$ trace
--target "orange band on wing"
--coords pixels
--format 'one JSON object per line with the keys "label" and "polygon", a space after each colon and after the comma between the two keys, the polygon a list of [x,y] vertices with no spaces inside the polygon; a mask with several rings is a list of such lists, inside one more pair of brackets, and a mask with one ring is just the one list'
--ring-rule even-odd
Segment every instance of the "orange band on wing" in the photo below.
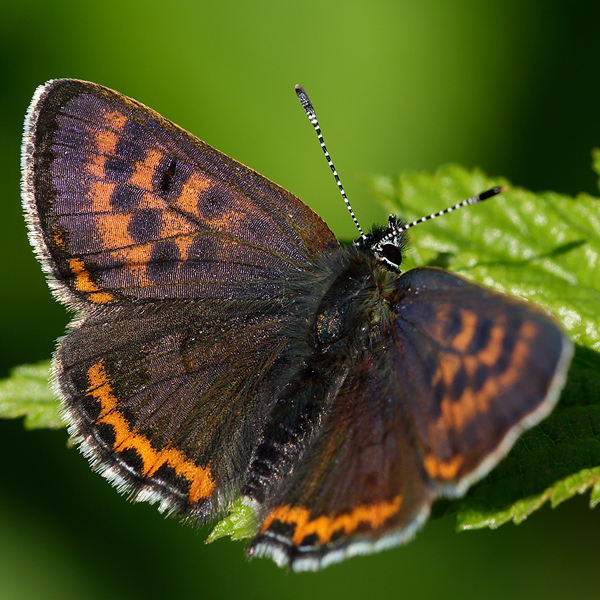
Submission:
{"label": "orange band on wing", "polygon": [[104,304],[114,300],[113,296],[106,292],[102,292],[95,283],[91,280],[89,272],[86,268],[82,260],[77,258],[70,258],[68,260],[71,271],[75,278],[74,281],[74,286],[77,291],[90,293],[88,300],[100,304]]}
{"label": "orange band on wing", "polygon": [[464,461],[463,457],[458,455],[447,461],[441,461],[431,454],[425,457],[424,462],[425,468],[432,479],[451,480],[455,478]]}
{"label": "orange band on wing", "polygon": [[214,490],[216,485],[211,476],[210,468],[198,466],[192,461],[186,458],[179,450],[168,447],[160,451],[155,450],[145,436],[132,430],[127,421],[119,411],[117,406],[118,402],[113,392],[109,377],[101,360],[88,369],[87,373],[89,384],[88,393],[101,403],[101,411],[97,423],[104,423],[112,426],[115,433],[115,441],[112,448],[118,452],[128,449],[134,449],[140,456],[143,464],[142,475],[150,477],[164,464],[174,469],[177,474],[189,482],[190,486],[188,502],[193,503],[210,496]]}
{"label": "orange band on wing", "polygon": [[[492,401],[517,383],[525,372],[532,350],[531,342],[539,332],[537,327],[532,321],[524,321],[519,329],[517,341],[512,349],[506,370],[498,374],[491,372],[480,389],[476,391],[467,386],[458,399],[446,394],[440,404],[441,415],[434,427],[446,431],[450,428],[460,430],[466,427],[477,415],[487,413]],[[482,365],[491,369],[496,365],[503,352],[503,341],[507,325],[500,323],[491,328],[489,341],[486,347],[476,354],[462,357],[452,354],[444,354],[432,385],[442,379],[447,389],[451,389],[453,381],[460,369],[464,368],[469,377],[473,377],[478,367]]]}
{"label": "orange band on wing", "polygon": [[260,530],[261,534],[265,532],[274,521],[296,524],[293,536],[293,543],[298,546],[305,537],[314,534],[318,535],[321,545],[329,542],[336,531],[343,530],[346,535],[355,531],[362,522],[374,528],[381,527],[388,519],[399,511],[402,505],[402,498],[399,494],[390,502],[385,501],[378,503],[359,505],[349,513],[332,516],[323,515],[314,519],[310,519],[310,510],[299,506],[292,507],[288,504],[277,507],[268,514]]}

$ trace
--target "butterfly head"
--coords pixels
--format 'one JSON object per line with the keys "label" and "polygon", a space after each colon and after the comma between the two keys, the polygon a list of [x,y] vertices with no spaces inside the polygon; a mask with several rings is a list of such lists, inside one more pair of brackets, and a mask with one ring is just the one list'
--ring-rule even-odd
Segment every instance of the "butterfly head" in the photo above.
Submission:
{"label": "butterfly head", "polygon": [[354,243],[362,250],[373,255],[377,260],[387,268],[393,271],[399,272],[405,248],[408,242],[408,235],[406,229],[406,223],[390,214],[387,226],[374,226],[371,233],[360,238]]}

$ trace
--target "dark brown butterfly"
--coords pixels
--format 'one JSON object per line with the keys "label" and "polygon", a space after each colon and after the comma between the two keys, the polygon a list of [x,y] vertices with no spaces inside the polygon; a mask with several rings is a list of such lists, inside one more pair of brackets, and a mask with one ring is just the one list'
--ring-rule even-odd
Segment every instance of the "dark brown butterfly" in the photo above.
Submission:
{"label": "dark brown butterfly", "polygon": [[[420,268],[399,274],[407,225],[395,219],[344,249],[318,215],[289,192],[202,142],[142,104],[96,84],[73,80],[54,80],[38,88],[27,115],[23,148],[23,196],[31,240],[57,298],[77,313],[54,358],[54,378],[71,434],[96,469],[134,499],[160,503],[160,508],[201,524],[240,497],[256,511],[259,526],[249,548],[250,555],[267,555],[296,569],[315,569],[355,554],[369,552],[406,541],[425,521],[435,498],[459,496],[493,467],[524,429],[540,421],[556,403],[572,354],[572,345],[549,316],[530,305],[490,291],[437,268]],[[312,121],[312,106],[300,89],[298,93]]]}

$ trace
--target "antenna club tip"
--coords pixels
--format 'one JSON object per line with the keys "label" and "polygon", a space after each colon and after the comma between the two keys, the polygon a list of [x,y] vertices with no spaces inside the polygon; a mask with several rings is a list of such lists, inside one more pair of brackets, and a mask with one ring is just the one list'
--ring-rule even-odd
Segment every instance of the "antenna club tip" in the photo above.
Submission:
{"label": "antenna club tip", "polygon": [[493,197],[506,191],[508,189],[504,186],[498,186],[485,191],[478,195],[478,202],[483,201]]}
{"label": "antenna club tip", "polygon": [[500,186],[496,189],[498,189],[498,193],[500,194],[504,193],[508,191],[508,187],[506,186]]}
{"label": "antenna club tip", "polygon": [[296,85],[295,89],[298,99],[306,113],[309,118],[314,118],[314,109],[311,102],[309,97],[304,88],[300,85]]}

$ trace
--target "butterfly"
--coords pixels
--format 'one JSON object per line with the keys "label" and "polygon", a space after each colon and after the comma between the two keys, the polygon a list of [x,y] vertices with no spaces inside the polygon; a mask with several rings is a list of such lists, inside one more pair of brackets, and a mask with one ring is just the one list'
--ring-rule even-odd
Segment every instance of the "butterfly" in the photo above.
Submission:
{"label": "butterfly", "polygon": [[[520,433],[550,413],[563,387],[574,347],[552,318],[533,305],[496,293],[436,267],[422,267],[400,273],[408,225],[395,217],[343,248],[323,220],[293,194],[216,150],[137,101],[94,83],[62,78],[38,87],[27,114],[22,152],[22,196],[31,241],[55,296],[76,314],[53,358],[53,378],[70,434],[95,469],[135,500],[151,502],[189,522],[203,523],[226,510],[238,498],[257,514],[256,532],[247,549],[250,556],[265,555],[296,570],[316,569],[351,556],[404,543],[423,525],[436,498],[461,496],[506,454]],[[309,98],[301,87],[296,90],[328,156]]]}

